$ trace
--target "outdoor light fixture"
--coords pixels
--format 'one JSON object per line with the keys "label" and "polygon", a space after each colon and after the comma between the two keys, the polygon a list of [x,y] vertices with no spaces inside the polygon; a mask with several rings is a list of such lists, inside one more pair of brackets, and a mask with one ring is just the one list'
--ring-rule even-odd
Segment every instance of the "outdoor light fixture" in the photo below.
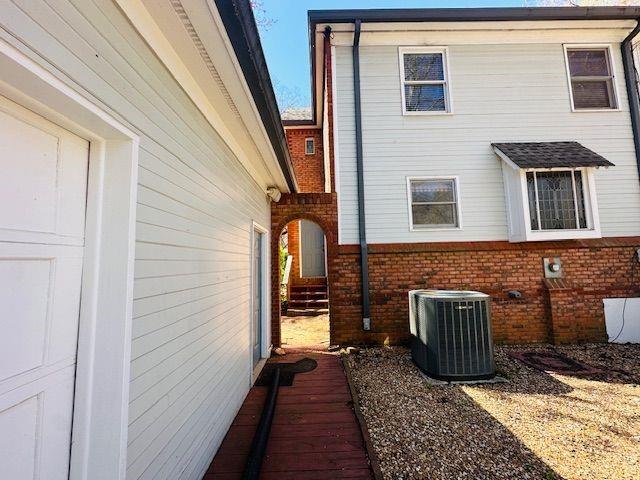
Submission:
{"label": "outdoor light fixture", "polygon": [[268,187],[267,189],[267,193],[268,197],[272,199],[273,201],[277,203],[281,198],[281,191],[276,187]]}

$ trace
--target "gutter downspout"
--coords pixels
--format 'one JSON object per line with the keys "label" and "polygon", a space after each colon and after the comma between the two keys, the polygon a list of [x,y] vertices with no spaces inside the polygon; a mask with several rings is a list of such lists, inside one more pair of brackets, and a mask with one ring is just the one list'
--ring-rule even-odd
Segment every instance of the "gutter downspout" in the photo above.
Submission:
{"label": "gutter downspout", "polygon": [[640,19],[638,19],[636,26],[624,40],[621,45],[623,66],[624,70],[626,87],[630,112],[632,129],[634,141],[636,160],[639,178],[640,180],[640,101],[633,56],[632,41],[640,31]]}
{"label": "gutter downspout", "polygon": [[358,199],[359,237],[360,247],[361,273],[363,328],[366,332],[371,329],[370,312],[369,283],[368,260],[368,250],[366,236],[365,205],[363,162],[362,128],[361,107],[360,72],[359,51],[359,47],[361,28],[361,19],[355,19],[354,41],[352,53],[353,53],[353,78],[354,100],[355,128],[357,174]]}

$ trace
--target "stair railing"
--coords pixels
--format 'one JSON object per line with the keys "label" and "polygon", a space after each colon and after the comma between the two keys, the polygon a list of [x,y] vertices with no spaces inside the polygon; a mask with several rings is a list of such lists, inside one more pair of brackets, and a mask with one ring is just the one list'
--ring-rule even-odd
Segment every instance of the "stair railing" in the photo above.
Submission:
{"label": "stair railing", "polygon": [[281,294],[286,292],[286,296],[287,302],[290,298],[291,285],[289,280],[292,266],[293,257],[292,255],[288,255],[286,260],[285,267],[281,282]]}

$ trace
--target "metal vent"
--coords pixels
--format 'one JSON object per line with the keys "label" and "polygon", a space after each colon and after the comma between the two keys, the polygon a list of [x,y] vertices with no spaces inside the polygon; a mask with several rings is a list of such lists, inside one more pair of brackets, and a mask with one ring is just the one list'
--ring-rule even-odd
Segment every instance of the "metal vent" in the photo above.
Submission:
{"label": "metal vent", "polygon": [[478,292],[458,291],[417,290],[409,292],[410,308],[410,328],[412,336],[412,356],[418,367],[432,377],[453,380],[473,380],[493,377],[495,373],[490,313],[490,297]]}

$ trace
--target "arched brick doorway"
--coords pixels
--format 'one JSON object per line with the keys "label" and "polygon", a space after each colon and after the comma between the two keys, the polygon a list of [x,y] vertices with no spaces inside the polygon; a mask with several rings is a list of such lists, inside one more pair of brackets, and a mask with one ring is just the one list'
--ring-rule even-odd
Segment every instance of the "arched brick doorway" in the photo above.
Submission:
{"label": "arched brick doorway", "polygon": [[[272,342],[275,347],[281,346],[281,319],[280,288],[279,245],[280,234],[289,223],[296,220],[308,220],[318,225],[322,230],[326,239],[327,273],[327,281],[329,293],[329,311],[331,312],[332,287],[335,282],[335,260],[337,256],[337,214],[335,194],[330,194],[308,193],[310,194],[295,194],[283,195],[279,203],[272,203],[271,234],[271,253],[272,313]],[[333,329],[330,320],[330,340],[333,344]]]}

